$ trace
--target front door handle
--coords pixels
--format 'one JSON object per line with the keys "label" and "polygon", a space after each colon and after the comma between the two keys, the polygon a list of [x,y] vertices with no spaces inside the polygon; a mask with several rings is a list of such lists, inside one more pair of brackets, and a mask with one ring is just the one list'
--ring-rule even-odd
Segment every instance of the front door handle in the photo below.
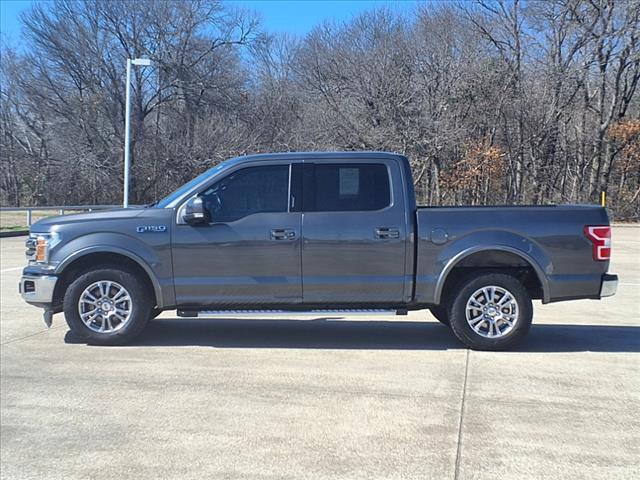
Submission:
{"label": "front door handle", "polygon": [[400,237],[400,232],[399,228],[387,227],[379,227],[375,229],[375,238],[380,239],[396,239]]}
{"label": "front door handle", "polygon": [[271,239],[276,240],[291,240],[295,239],[296,235],[295,230],[291,229],[272,229],[270,232]]}

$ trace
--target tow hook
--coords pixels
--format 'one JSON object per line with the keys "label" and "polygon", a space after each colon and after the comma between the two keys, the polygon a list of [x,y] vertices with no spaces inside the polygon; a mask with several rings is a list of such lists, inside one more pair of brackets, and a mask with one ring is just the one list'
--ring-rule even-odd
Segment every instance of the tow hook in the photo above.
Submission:
{"label": "tow hook", "polygon": [[45,325],[49,328],[51,328],[54,311],[50,309],[45,309],[43,316],[43,318]]}

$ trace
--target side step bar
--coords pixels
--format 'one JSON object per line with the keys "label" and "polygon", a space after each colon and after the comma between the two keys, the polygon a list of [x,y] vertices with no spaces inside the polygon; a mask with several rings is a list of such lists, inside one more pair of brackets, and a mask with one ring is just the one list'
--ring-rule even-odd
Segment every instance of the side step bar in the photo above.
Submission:
{"label": "side step bar", "polygon": [[334,309],[312,310],[268,310],[262,309],[260,310],[178,310],[176,314],[180,317],[195,318],[223,318],[227,317],[240,318],[252,318],[258,315],[268,315],[275,318],[281,317],[304,316],[311,316],[316,317],[320,316],[343,315],[407,315],[407,309]]}

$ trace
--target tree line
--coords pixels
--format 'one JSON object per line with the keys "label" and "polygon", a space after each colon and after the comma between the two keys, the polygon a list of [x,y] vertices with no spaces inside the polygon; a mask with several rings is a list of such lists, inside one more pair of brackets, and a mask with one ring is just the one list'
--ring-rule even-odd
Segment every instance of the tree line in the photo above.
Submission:
{"label": "tree line", "polygon": [[233,4],[213,0],[61,1],[35,4],[22,18],[22,36],[18,45],[2,42],[0,76],[0,198],[3,205],[116,204],[122,200],[126,58],[151,58],[153,66],[134,70],[132,80],[132,203],[147,203],[160,198],[205,169],[229,157],[257,152],[328,150],[379,150],[400,152],[410,158],[420,205],[595,203],[604,190],[615,218],[638,218],[640,210],[640,0],[549,0],[542,2],[510,0],[423,4],[404,14],[385,7],[371,10],[343,23],[324,22],[302,37],[266,32],[255,14],[235,8]]}

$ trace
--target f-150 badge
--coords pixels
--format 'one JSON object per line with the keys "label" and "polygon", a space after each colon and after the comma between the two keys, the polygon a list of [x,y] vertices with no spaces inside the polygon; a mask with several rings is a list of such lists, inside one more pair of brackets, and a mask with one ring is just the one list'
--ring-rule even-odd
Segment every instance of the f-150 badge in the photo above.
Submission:
{"label": "f-150 badge", "polygon": [[167,229],[166,225],[140,225],[142,226],[137,226],[136,229],[137,233],[161,233],[166,231]]}

